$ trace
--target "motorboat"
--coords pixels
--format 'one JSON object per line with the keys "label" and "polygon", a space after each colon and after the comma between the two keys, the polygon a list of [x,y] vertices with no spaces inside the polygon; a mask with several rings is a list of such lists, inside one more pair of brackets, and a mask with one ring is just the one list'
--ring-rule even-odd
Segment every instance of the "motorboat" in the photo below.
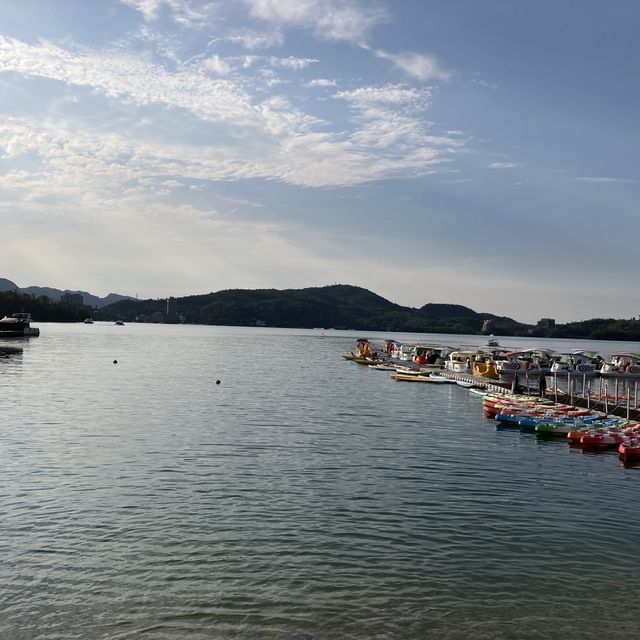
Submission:
{"label": "motorboat", "polygon": [[124,326],[125,323],[121,320],[116,320],[114,324],[117,326]]}
{"label": "motorboat", "polygon": [[40,332],[39,328],[33,327],[30,326],[31,318],[30,314],[22,312],[6,316],[0,319],[0,337],[26,337],[39,336]]}
{"label": "motorboat", "polygon": [[84,320],[84,324],[93,324],[93,320],[90,318],[88,318]]}

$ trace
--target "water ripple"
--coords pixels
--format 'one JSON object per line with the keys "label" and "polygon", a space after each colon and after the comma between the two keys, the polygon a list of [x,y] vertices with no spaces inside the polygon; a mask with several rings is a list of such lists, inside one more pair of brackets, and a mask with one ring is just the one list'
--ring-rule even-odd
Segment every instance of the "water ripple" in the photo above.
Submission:
{"label": "water ripple", "polygon": [[352,348],[353,337],[322,340],[291,331],[133,325],[118,329],[97,323],[91,326],[50,325],[16,357],[0,359],[0,384],[3,534],[0,540],[0,637],[43,640],[148,638],[152,639],[273,638],[434,638],[441,640],[501,638],[626,638],[634,636],[638,617],[637,560],[632,541],[640,519],[635,508],[638,470],[620,470],[614,456],[584,456],[557,442],[543,444],[516,431],[499,431],[483,417],[478,399],[455,386],[404,385],[338,357]]}

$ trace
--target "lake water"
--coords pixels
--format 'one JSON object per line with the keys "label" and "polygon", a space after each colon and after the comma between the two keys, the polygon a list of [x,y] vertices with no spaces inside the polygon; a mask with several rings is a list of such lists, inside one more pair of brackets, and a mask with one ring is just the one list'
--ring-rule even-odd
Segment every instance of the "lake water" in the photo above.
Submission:
{"label": "lake water", "polygon": [[[0,358],[0,508],[0,638],[52,640],[148,638],[154,640],[246,638],[340,639],[635,638],[640,614],[636,536],[640,528],[640,470],[622,468],[615,454],[585,455],[561,442],[543,442],[520,432],[496,431],[494,422],[482,417],[481,399],[454,385],[415,385],[392,381],[388,375],[340,359],[353,348],[355,333],[264,329],[150,325],[42,325],[40,338],[2,343],[23,347],[23,352]],[[615,350],[621,343],[546,342],[547,346]],[[394,335],[403,338],[482,344],[480,337]]]}

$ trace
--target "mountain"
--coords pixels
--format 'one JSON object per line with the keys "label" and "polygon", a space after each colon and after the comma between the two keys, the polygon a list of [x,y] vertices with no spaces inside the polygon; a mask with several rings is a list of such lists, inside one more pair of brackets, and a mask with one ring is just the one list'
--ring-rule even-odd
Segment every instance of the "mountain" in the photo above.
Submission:
{"label": "mountain", "polygon": [[131,297],[113,293],[109,293],[106,297],[99,297],[85,291],[71,290],[62,290],[50,287],[32,286],[21,288],[8,279],[0,278],[0,291],[18,291],[36,297],[45,296],[54,301],[59,301],[64,293],[75,294],[80,294],[83,298],[83,304],[87,305],[93,308],[99,308],[126,299],[132,299]]}
{"label": "mountain", "polygon": [[19,290],[19,287],[13,282],[9,280],[4,278],[0,278],[0,292],[3,291],[15,291]]}
{"label": "mountain", "polygon": [[[237,326],[259,326],[305,328],[340,328],[370,331],[461,334],[493,333],[497,335],[579,339],[640,341],[640,319],[619,320],[610,318],[600,318],[564,324],[522,324],[511,318],[473,310],[460,304],[428,303],[417,309],[396,304],[366,289],[344,284],[321,287],[282,290],[270,289],[247,290],[233,289],[179,298],[139,300],[113,293],[101,299],[84,292],[67,292],[81,294],[99,309],[92,316],[99,320],[145,321]],[[91,314],[91,307],[55,302],[64,291],[45,287],[28,287],[23,290],[35,294],[36,298],[25,294],[10,280],[0,278],[0,314],[12,313],[18,309],[32,312],[34,319],[65,322],[81,320]]]}
{"label": "mountain", "polygon": [[[272,289],[247,290],[235,289],[200,295],[172,299],[169,306],[176,312],[164,321],[177,321],[179,313],[188,323],[239,326],[262,326],[304,328],[323,327],[365,330],[452,333],[482,333],[484,320],[493,319],[492,331],[504,327],[511,331],[525,332],[530,328],[509,318],[479,313],[460,305],[428,304],[419,309],[398,305],[366,289],[349,285],[338,284],[324,287],[280,290]],[[134,321],[138,316],[148,320],[152,315],[159,320],[167,310],[167,300],[126,300],[104,307],[94,315],[95,319]]]}

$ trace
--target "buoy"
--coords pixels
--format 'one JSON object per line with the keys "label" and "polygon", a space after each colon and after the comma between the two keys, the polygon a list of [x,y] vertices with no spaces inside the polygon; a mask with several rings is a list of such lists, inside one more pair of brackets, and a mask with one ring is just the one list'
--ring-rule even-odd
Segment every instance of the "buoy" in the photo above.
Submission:
{"label": "buoy", "polygon": [[117,364],[118,362],[119,361],[115,360],[114,359],[113,364]]}
{"label": "buoy", "polygon": [[221,382],[218,378],[216,381],[217,386],[218,385],[222,383]]}

